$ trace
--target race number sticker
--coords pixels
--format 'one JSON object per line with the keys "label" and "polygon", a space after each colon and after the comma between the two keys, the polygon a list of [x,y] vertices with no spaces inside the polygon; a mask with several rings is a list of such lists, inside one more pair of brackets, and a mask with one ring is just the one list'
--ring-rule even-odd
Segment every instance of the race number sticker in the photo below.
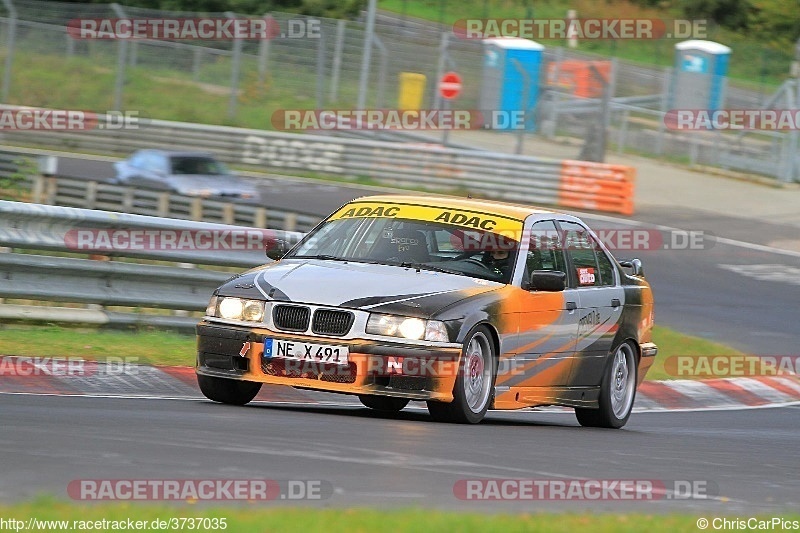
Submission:
{"label": "race number sticker", "polygon": [[583,286],[586,285],[595,285],[595,269],[591,267],[582,268],[582,267],[577,269],[578,279],[579,284]]}

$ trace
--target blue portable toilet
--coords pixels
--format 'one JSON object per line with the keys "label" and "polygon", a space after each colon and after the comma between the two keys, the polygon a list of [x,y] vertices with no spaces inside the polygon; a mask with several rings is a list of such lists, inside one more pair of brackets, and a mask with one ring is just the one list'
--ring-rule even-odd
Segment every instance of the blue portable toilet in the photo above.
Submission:
{"label": "blue portable toilet", "polygon": [[[544,46],[531,40],[513,37],[497,37],[483,40],[484,53],[483,70],[480,98],[480,107],[484,112],[484,125],[491,128],[513,130],[524,126],[526,130],[535,130],[533,112],[522,125],[514,112],[523,111],[533,111],[538,100],[540,71]],[[527,95],[525,76],[520,69],[529,77]]]}
{"label": "blue portable toilet", "polygon": [[705,109],[712,110],[719,109],[724,105],[726,84],[731,48],[716,42],[701,40],[690,40],[675,44],[675,64],[670,101],[670,108],[675,109]]}

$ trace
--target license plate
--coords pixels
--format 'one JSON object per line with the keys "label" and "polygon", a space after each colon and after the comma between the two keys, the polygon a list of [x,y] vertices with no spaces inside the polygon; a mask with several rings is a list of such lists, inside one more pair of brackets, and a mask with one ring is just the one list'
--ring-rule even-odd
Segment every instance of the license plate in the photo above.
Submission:
{"label": "license plate", "polygon": [[263,356],[266,360],[274,357],[292,359],[303,361],[309,361],[344,365],[348,364],[349,349],[345,346],[341,346],[290,341],[269,338],[265,338]]}

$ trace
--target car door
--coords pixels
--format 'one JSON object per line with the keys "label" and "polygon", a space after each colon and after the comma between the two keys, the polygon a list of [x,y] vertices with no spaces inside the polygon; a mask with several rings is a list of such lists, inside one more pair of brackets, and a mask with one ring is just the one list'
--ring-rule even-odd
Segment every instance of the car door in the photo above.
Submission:
{"label": "car door", "polygon": [[526,232],[527,246],[522,247],[514,282],[520,285],[516,292],[516,314],[518,325],[511,352],[508,376],[498,376],[498,385],[513,387],[558,387],[566,385],[570,378],[577,328],[577,295],[575,289],[569,287],[561,292],[547,292],[528,287],[526,282],[533,270],[555,270],[567,273],[565,257],[555,222],[551,219],[534,222]]}
{"label": "car door", "polygon": [[610,258],[586,227],[576,222],[559,220],[559,224],[574,285],[576,289],[578,304],[578,324],[575,357],[570,382],[570,386],[599,386],[607,359],[616,336],[624,302],[624,290],[619,286],[616,273]]}

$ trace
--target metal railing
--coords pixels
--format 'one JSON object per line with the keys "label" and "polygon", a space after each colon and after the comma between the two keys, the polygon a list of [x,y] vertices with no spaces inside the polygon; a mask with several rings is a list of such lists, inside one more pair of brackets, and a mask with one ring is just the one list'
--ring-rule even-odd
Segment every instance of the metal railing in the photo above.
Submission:
{"label": "metal railing", "polygon": [[[564,160],[473,150],[450,148],[422,143],[397,143],[369,140],[337,138],[321,135],[282,133],[250,129],[155,120],[150,120],[136,128],[75,130],[71,131],[7,131],[4,136],[7,142],[113,155],[126,155],[136,149],[155,146],[169,146],[175,150],[202,150],[212,152],[223,161],[282,173],[317,174],[355,179],[364,177],[393,186],[405,186],[441,192],[470,193],[491,198],[550,205],[573,205],[561,203],[562,171]],[[572,167],[583,165],[591,167],[597,164],[585,162],[569,162]],[[586,190],[587,201],[593,200],[593,192]],[[109,190],[98,185],[98,190]]]}
{"label": "metal railing", "polygon": [[264,247],[277,238],[293,243],[301,238],[301,233],[243,227],[56,206],[0,201],[0,245],[9,249],[0,255],[0,298],[64,304],[90,304],[90,308],[70,308],[32,305],[28,302],[0,304],[0,318],[120,325],[147,325],[190,330],[198,319],[184,316],[170,316],[153,312],[106,311],[95,306],[193,311],[203,311],[213,290],[231,276],[231,272],[196,266],[219,265],[242,269],[265,263]]}
{"label": "metal railing", "polygon": [[320,220],[319,216],[282,210],[253,203],[234,202],[210,198],[184,196],[168,191],[152,190],[74,178],[37,176],[33,178],[31,200],[36,203],[112,211],[144,215],[254,227],[306,232],[313,228]]}

